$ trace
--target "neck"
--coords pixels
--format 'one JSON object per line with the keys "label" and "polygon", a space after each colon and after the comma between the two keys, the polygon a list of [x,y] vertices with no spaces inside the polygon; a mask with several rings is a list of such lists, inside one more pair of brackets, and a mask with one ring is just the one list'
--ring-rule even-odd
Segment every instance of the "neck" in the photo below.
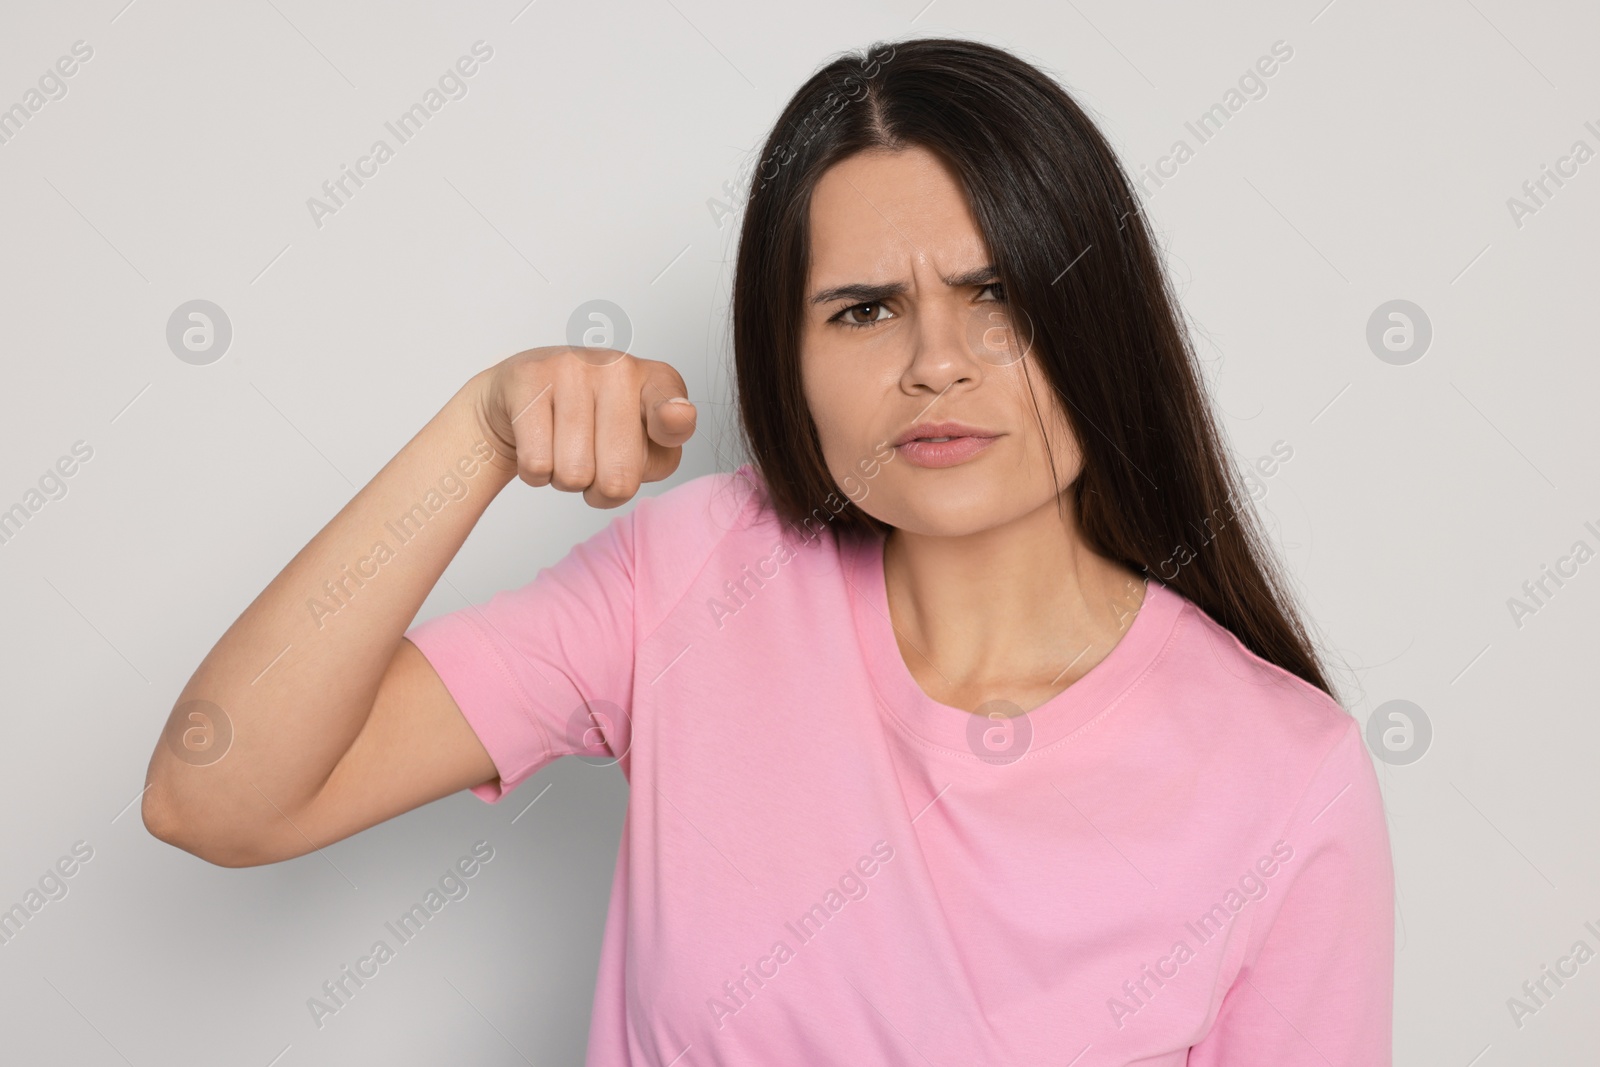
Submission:
{"label": "neck", "polygon": [[884,546],[884,577],[892,621],[906,664],[930,698],[971,711],[988,699],[1004,698],[1029,711],[1080,678],[1107,655],[1130,625],[1144,597],[1144,580],[1131,569],[1098,555],[1086,544],[1068,507],[1061,515],[1053,498],[1034,512],[1000,526],[958,536],[933,536],[892,529]]}

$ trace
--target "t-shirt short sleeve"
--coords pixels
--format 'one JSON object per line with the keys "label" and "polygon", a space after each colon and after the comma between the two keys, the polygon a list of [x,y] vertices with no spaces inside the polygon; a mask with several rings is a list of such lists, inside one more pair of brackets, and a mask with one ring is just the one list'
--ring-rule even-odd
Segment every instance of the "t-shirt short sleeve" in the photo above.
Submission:
{"label": "t-shirt short sleeve", "polygon": [[1391,1062],[1394,949],[1394,871],[1380,787],[1359,728],[1352,720],[1312,777],[1273,854],[1283,862],[1266,886],[1240,971],[1223,998],[1214,1027],[1188,1054],[1189,1067],[1328,1067],[1387,1067]]}
{"label": "t-shirt short sleeve", "polygon": [[413,626],[405,633],[432,665],[498,768],[499,778],[471,788],[484,802],[497,803],[516,786],[561,755],[584,754],[600,759],[617,758],[627,752],[635,645],[635,509],[615,519],[521,587],[496,593],[486,604],[467,606]]}

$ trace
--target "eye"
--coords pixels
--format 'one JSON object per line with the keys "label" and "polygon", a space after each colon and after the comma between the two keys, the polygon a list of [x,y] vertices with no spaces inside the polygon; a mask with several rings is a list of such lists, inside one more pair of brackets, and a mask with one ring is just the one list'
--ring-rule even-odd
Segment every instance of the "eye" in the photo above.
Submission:
{"label": "eye", "polygon": [[867,302],[844,308],[828,320],[850,328],[860,328],[869,327],[884,320],[875,316],[865,321],[860,321],[853,318],[853,313],[864,310],[888,310],[883,302]]}
{"label": "eye", "polygon": [[1005,302],[1004,290],[1002,283],[996,282],[984,286],[982,292],[986,292],[992,289],[995,293],[994,302]]}

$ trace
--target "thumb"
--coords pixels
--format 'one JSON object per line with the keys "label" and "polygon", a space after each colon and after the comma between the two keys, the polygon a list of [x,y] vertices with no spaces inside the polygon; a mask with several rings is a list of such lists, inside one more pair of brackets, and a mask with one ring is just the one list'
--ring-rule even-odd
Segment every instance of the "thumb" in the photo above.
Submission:
{"label": "thumb", "polygon": [[648,405],[646,415],[646,432],[650,440],[664,447],[679,447],[694,434],[697,423],[697,411],[694,404],[685,397],[658,397]]}

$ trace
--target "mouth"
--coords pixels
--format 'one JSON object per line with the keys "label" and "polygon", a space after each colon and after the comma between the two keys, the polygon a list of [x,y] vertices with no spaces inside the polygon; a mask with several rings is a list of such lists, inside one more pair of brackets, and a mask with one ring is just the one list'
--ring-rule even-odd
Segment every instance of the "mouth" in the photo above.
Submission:
{"label": "mouth", "polygon": [[987,430],[955,422],[943,422],[939,423],[921,423],[909,428],[894,440],[894,446],[899,447],[913,442],[936,443],[944,443],[962,438],[991,439],[999,435]]}
{"label": "mouth", "polygon": [[944,468],[966,462],[986,450],[1000,435],[962,426],[920,426],[913,428],[900,436],[895,443],[895,451],[914,466],[926,468]]}

